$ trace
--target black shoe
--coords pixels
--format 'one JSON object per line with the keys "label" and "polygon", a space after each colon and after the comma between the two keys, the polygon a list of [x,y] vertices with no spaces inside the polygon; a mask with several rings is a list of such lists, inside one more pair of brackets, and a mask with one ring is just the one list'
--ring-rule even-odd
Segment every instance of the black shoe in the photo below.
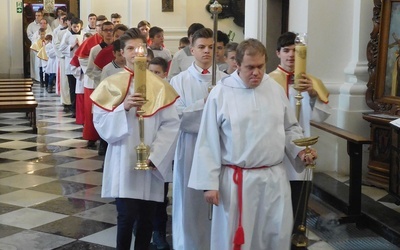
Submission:
{"label": "black shoe", "polygon": [[107,148],[108,144],[108,143],[101,139],[99,144],[98,155],[100,156],[104,156],[106,153]]}
{"label": "black shoe", "polygon": [[44,83],[40,83],[40,87],[43,88],[44,87]]}
{"label": "black shoe", "polygon": [[70,108],[69,105],[64,105],[63,112],[68,113],[70,112]]}
{"label": "black shoe", "polygon": [[166,233],[161,231],[154,231],[153,234],[153,240],[152,245],[153,243],[154,247],[155,245],[157,250],[168,250],[171,248],[166,240]]}
{"label": "black shoe", "polygon": [[76,114],[74,113],[72,113],[71,118],[76,118]]}
{"label": "black shoe", "polygon": [[95,147],[96,145],[96,141],[92,140],[89,140],[87,143],[87,147]]}

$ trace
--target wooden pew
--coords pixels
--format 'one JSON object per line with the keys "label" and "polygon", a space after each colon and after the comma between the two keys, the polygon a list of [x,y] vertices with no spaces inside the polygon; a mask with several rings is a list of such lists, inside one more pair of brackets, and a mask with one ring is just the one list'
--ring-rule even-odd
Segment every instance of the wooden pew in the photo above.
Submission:
{"label": "wooden pew", "polygon": [[0,89],[8,89],[8,88],[10,89],[15,88],[19,89],[20,88],[31,88],[32,86],[33,85],[25,84],[14,84],[16,85],[12,84],[2,85],[0,83]]}
{"label": "wooden pew", "polygon": [[32,82],[34,81],[30,78],[11,78],[9,79],[0,79],[0,82],[29,82],[27,81]]}
{"label": "wooden pew", "polygon": [[36,108],[39,104],[35,101],[30,100],[26,101],[8,101],[0,102],[0,113],[21,112],[26,112],[28,115],[30,122],[30,126],[32,126],[33,133],[37,134],[36,115]]}
{"label": "wooden pew", "polygon": [[0,93],[6,93],[21,92],[31,92],[31,88],[6,88],[4,89],[0,88]]}
{"label": "wooden pew", "polygon": [[3,92],[5,93],[0,92],[0,97],[6,97],[21,96],[34,96],[33,93],[34,92]]}
{"label": "wooden pew", "polygon": [[[361,211],[362,179],[362,146],[366,144],[370,144],[371,140],[358,135],[352,133],[348,131],[324,122],[320,123],[320,122],[311,121],[310,124],[314,127],[331,134],[344,139],[347,141],[347,152],[350,158],[349,169],[349,174],[348,201],[348,205],[346,211],[347,216],[340,219],[341,222],[354,222],[359,223],[362,215]],[[314,182],[315,187],[318,186]]]}
{"label": "wooden pew", "polygon": [[35,97],[32,95],[27,95],[23,96],[14,96],[0,97],[0,102],[15,101],[35,101]]}
{"label": "wooden pew", "polygon": [[27,82],[20,81],[22,82],[0,82],[0,85],[31,85],[32,87],[33,83],[34,82],[25,81]]}

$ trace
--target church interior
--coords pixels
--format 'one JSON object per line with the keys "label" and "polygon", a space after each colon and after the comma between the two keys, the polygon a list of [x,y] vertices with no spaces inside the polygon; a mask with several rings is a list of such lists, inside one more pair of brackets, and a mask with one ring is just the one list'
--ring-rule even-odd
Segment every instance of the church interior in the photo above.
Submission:
{"label": "church interior", "polygon": [[[400,249],[400,121],[400,98],[393,73],[400,69],[398,60],[400,44],[396,36],[396,25],[400,25],[400,2],[393,0],[354,0],[338,1],[316,0],[220,0],[226,10],[218,22],[218,29],[228,34],[231,41],[239,43],[246,38],[257,38],[267,47],[267,72],[271,72],[279,63],[276,53],[276,41],[280,34],[289,31],[307,33],[307,71],[321,79],[329,92],[330,117],[322,122],[311,122],[311,136],[318,136],[318,142],[313,146],[318,152],[308,205],[306,225],[307,245],[297,249]],[[101,198],[104,156],[98,154],[99,143],[89,146],[82,136],[83,126],[75,123],[75,119],[63,107],[58,94],[48,92],[34,80],[30,89],[37,104],[34,113],[4,111],[0,111],[0,249],[115,249],[117,228],[116,206],[114,199]],[[164,29],[164,44],[173,54],[178,51],[179,39],[184,36],[191,23],[197,22],[213,29],[213,19],[205,7],[212,1],[174,0],[129,0],[125,1],[87,0],[6,0],[5,7],[0,9],[6,35],[1,37],[0,88],[2,79],[30,79],[29,41],[26,35],[26,25],[35,18],[25,12],[25,7],[41,8],[47,3],[54,7],[64,6],[87,24],[87,17],[91,12],[109,17],[113,13],[120,13],[123,24],[133,28],[142,19]],[[170,183],[168,213],[167,240],[172,249],[171,211],[174,199]],[[0,91],[0,102],[14,94],[5,94],[3,99]]]}

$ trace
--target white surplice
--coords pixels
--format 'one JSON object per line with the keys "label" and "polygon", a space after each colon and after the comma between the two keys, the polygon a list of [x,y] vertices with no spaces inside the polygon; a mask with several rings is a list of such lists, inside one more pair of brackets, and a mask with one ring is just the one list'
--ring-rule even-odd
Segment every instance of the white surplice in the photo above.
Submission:
{"label": "white surplice", "polygon": [[[128,198],[162,202],[164,201],[164,181],[171,170],[171,164],[174,154],[179,126],[179,118],[176,109],[173,105],[165,107],[152,116],[144,119],[145,128],[144,133],[145,144],[150,146],[150,154],[149,158],[158,169],[147,171],[133,169],[137,160],[135,148],[140,143],[138,119],[136,115],[136,109],[132,108],[129,112],[125,111],[122,103],[111,112],[105,110],[95,105],[93,107],[93,119],[96,130],[103,139],[108,142],[107,152],[105,157],[102,187],[102,197],[107,198]],[[129,89],[128,95],[132,94],[134,90],[132,82]]]}
{"label": "white surplice", "polygon": [[[173,244],[175,250],[198,249],[209,249],[211,223],[208,218],[208,207],[203,198],[203,191],[194,190],[187,187],[191,169],[193,154],[204,105],[204,100],[208,94],[208,87],[211,86],[212,74],[201,74],[192,63],[189,68],[171,79],[170,83],[181,97],[175,102],[181,121],[180,131],[174,160],[173,183]],[[226,75],[220,71],[216,71],[216,77],[217,81]]]}
{"label": "white surplice", "polygon": [[233,238],[238,225],[238,189],[233,180],[234,170],[222,165],[234,165],[244,168],[255,168],[263,166],[271,166],[265,169],[243,170],[243,202],[242,223],[244,230],[245,241],[240,249],[289,249],[293,221],[289,181],[282,163],[285,152],[298,164],[302,164],[296,155],[303,149],[293,144],[292,140],[304,137],[302,131],[291,108],[283,89],[265,73],[260,85],[253,89],[246,88],[237,71],[228,77],[221,80],[211,92],[205,106],[197,140],[189,183],[189,187],[199,190],[219,190],[219,206],[214,206],[212,223],[211,240],[211,249],[233,249]]}
{"label": "white surplice", "polygon": [[[301,94],[303,98],[301,101],[302,105],[301,105],[299,118],[299,123],[303,130],[304,137],[311,137],[310,126],[310,121],[315,120],[321,122],[328,118],[330,114],[329,111],[330,107],[327,103],[323,103],[318,97],[314,98],[311,98],[307,91],[303,91]],[[296,111],[296,105],[297,99],[294,97],[297,95],[298,91],[294,89],[294,85],[289,83],[290,79],[289,76],[290,72],[286,71],[279,66],[277,69],[270,73],[270,75],[276,82],[282,86],[286,86],[287,96],[289,100],[291,108]],[[307,177],[310,181],[312,178],[312,176],[306,176],[306,172],[304,168],[300,166],[293,165],[286,155],[283,162],[286,167],[289,180],[296,180],[303,181]]]}

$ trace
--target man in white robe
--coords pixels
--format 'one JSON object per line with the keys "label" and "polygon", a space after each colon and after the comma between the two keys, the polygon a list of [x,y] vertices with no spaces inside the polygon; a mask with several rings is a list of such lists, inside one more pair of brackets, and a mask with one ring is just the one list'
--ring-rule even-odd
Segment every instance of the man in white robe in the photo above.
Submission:
{"label": "man in white robe", "polygon": [[296,164],[311,163],[316,156],[315,150],[306,155],[304,149],[296,146],[292,141],[303,137],[302,131],[291,108],[283,89],[265,73],[266,57],[266,49],[262,43],[254,39],[244,40],[238,47],[236,59],[239,68],[228,77],[222,79],[210,93],[205,106],[195,149],[189,187],[199,190],[204,190],[204,196],[207,202],[214,204],[211,237],[211,250],[224,249],[289,249],[292,224],[292,213],[289,184],[284,166],[282,162],[285,151]]}
{"label": "man in white robe", "polygon": [[[152,232],[152,221],[155,211],[156,203],[164,201],[164,183],[171,170],[171,163],[173,158],[179,126],[179,119],[176,109],[173,104],[178,97],[173,88],[150,72],[146,72],[146,95],[147,102],[143,104],[144,99],[141,93],[134,93],[135,83],[133,68],[135,53],[133,48],[146,41],[145,37],[138,30],[134,31],[130,30],[121,38],[122,52],[127,61],[125,70],[106,78],[92,93],[91,98],[95,105],[93,109],[93,119],[95,127],[102,138],[108,142],[108,148],[105,156],[102,191],[102,197],[116,198],[116,205],[118,214],[117,223],[117,249],[130,249],[134,222],[137,221],[137,229],[135,241],[135,249],[149,249]],[[148,161],[149,166],[153,166],[154,170],[135,170],[137,159],[135,148],[140,144],[138,116],[136,112],[141,106],[144,111],[144,143],[150,147]]]}
{"label": "man in white robe", "polygon": [[[181,120],[180,132],[174,160],[173,195],[173,243],[174,249],[178,250],[193,249],[209,249],[211,223],[207,217],[208,205],[203,199],[203,191],[194,190],[187,187],[192,164],[193,154],[204,105],[207,98],[212,79],[211,71],[212,61],[213,32],[209,29],[203,28],[194,33],[191,46],[191,52],[195,60],[189,68],[172,78],[170,82],[180,96],[176,104]],[[215,79],[219,80],[226,75],[221,71],[217,70]]]}
{"label": "man in white robe", "polygon": [[[299,86],[305,88],[302,92],[303,99],[299,116],[299,123],[303,129],[303,132],[306,137],[310,137],[310,121],[315,120],[320,122],[328,118],[330,109],[328,103],[328,98],[329,94],[321,80],[307,74],[300,81]],[[277,49],[276,53],[280,60],[280,65],[272,72],[269,75],[283,87],[286,93],[292,108],[295,109],[297,101],[295,97],[299,91],[294,89],[293,83],[295,59],[295,44],[296,34],[291,32],[286,32],[279,37],[277,43]],[[291,163],[285,154],[283,163],[287,166],[293,166],[286,168],[291,187],[294,222],[293,233],[300,234],[305,233],[297,228],[306,222],[307,208],[308,199],[310,192],[311,180],[312,176],[305,175],[306,171],[302,169],[296,169]]]}

